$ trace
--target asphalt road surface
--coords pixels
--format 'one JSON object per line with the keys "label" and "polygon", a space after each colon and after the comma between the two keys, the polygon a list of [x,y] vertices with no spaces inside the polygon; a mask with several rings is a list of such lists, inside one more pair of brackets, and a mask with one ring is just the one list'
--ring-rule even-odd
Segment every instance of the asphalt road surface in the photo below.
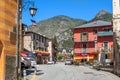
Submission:
{"label": "asphalt road surface", "polygon": [[99,71],[92,69],[88,66],[83,66],[79,65],[81,66],[69,65],[64,65],[64,63],[62,63],[58,62],[60,63],[49,65],[44,64],[46,65],[40,65],[38,66],[38,70],[37,75],[30,75],[26,77],[30,80],[120,80],[120,78],[113,74],[108,72],[103,71]]}

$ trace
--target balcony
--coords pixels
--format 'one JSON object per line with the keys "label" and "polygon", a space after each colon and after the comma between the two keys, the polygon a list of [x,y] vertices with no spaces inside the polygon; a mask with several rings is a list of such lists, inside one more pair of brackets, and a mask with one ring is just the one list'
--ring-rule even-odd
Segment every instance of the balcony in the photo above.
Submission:
{"label": "balcony", "polygon": [[75,39],[74,42],[89,42],[94,41],[94,38],[90,38],[86,40],[81,40]]}
{"label": "balcony", "polygon": [[101,36],[112,36],[113,34],[113,32],[111,31],[101,31],[103,32],[98,32],[98,34],[96,35]]}

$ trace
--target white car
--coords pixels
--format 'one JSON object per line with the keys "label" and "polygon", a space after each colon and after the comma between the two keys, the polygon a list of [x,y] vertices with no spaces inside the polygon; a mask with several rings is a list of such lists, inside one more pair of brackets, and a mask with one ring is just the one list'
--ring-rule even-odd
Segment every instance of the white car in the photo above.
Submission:
{"label": "white car", "polygon": [[72,64],[72,60],[70,59],[66,59],[65,64],[66,65],[71,65]]}
{"label": "white car", "polygon": [[34,58],[28,58],[26,59],[30,60],[31,64],[31,67],[35,67],[36,63],[37,64]]}
{"label": "white car", "polygon": [[48,64],[54,64],[54,62],[52,61],[48,61],[47,65]]}

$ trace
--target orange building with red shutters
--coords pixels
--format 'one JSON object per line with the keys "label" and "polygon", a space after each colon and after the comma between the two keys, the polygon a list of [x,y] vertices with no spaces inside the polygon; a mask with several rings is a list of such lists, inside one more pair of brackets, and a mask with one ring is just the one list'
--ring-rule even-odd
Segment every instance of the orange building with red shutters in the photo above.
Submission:
{"label": "orange building with red shutters", "polygon": [[110,55],[106,55],[107,57],[105,58],[111,58],[111,55],[110,57],[111,53],[113,44],[113,37],[112,26],[111,22],[102,21],[100,20],[96,20],[98,21],[94,21],[80,26],[76,27],[73,29],[74,37],[74,60],[79,60],[81,62],[89,62],[87,61],[94,62],[96,60],[98,60],[99,56],[98,57],[99,53],[101,53],[103,51],[108,54],[109,53]]}
{"label": "orange building with red shutters", "polygon": [[15,38],[16,34],[15,30],[16,26],[15,28],[16,24],[16,20],[17,6],[17,0],[0,0],[0,80],[16,80],[16,36]]}

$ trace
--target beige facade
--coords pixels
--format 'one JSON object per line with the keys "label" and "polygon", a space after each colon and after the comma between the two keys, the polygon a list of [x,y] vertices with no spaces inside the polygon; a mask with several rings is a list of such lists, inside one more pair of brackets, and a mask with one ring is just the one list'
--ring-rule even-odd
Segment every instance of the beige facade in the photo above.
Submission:
{"label": "beige facade", "polygon": [[52,52],[53,54],[52,47],[52,41],[50,39],[48,42],[49,47],[48,45],[48,51],[50,54],[50,61],[52,61]]}
{"label": "beige facade", "polygon": [[120,0],[113,0],[113,25],[114,39],[114,52],[113,56],[114,68],[114,73],[116,74],[120,74]]}
{"label": "beige facade", "polygon": [[34,52],[36,50],[49,52],[50,54],[50,60],[53,60],[51,59],[52,57],[52,41],[46,37],[42,35],[31,31],[27,31],[25,34],[24,39],[24,48],[29,51]]}
{"label": "beige facade", "polygon": [[113,0],[113,31],[119,31],[120,29],[120,0]]}

